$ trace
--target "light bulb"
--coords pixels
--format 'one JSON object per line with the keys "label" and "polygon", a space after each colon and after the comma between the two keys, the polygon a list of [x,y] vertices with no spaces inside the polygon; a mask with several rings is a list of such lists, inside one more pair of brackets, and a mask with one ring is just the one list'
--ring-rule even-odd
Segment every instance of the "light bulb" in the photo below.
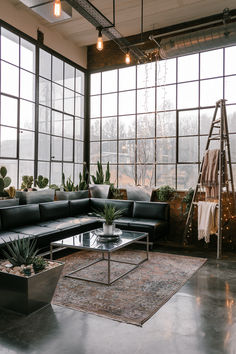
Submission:
{"label": "light bulb", "polygon": [[99,29],[99,33],[98,35],[96,47],[99,51],[103,50],[103,44],[102,33],[101,29]]}
{"label": "light bulb", "polygon": [[61,1],[59,0],[54,0],[53,11],[55,17],[60,17],[61,15]]}
{"label": "light bulb", "polygon": [[125,56],[125,62],[126,64],[130,64],[131,60],[129,52],[127,52]]}

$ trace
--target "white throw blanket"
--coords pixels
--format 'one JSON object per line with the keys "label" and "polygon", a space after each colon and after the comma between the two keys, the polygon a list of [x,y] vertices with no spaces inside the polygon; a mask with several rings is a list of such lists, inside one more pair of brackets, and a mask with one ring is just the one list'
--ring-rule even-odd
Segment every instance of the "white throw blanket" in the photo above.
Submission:
{"label": "white throw blanket", "polygon": [[198,204],[198,238],[199,240],[204,238],[206,243],[210,243],[210,235],[216,233],[218,228],[217,225],[217,203],[211,202],[199,201]]}

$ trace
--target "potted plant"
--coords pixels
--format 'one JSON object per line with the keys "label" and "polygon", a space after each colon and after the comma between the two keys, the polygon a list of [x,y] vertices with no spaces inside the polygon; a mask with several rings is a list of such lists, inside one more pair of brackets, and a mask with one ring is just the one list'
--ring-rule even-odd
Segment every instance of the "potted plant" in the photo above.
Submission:
{"label": "potted plant", "polygon": [[[0,207],[5,207],[17,205],[19,204],[19,199],[15,199],[16,193],[15,187],[11,186],[10,187],[11,182],[11,178],[7,176],[7,170],[5,166],[1,166],[0,171]],[[8,189],[6,188],[9,187]]]}
{"label": "potted plant", "polygon": [[111,177],[109,163],[108,161],[107,166],[105,174],[104,175],[103,168],[101,162],[97,161],[97,168],[96,175],[91,175],[91,177],[93,184],[90,184],[89,187],[91,197],[98,198],[108,198],[110,187],[111,186],[110,179],[110,175]]}
{"label": "potted plant", "polygon": [[17,198],[18,196],[20,200],[20,204],[32,204],[46,202],[54,201],[54,199],[55,191],[49,188],[46,188],[48,184],[48,178],[41,175],[40,174],[36,180],[35,179],[35,184],[38,188],[38,189],[34,187],[32,188],[34,181],[33,176],[29,176],[25,175],[22,178],[21,191],[16,192]]}
{"label": "potted plant", "polygon": [[70,176],[65,182],[65,176],[63,172],[62,177],[62,184],[60,190],[56,190],[56,199],[59,200],[68,200],[79,199],[88,198],[89,195],[88,190],[89,178],[89,174],[85,165],[84,164],[83,170],[83,174],[79,173],[79,184],[75,185]]}
{"label": "potted plant", "polygon": [[104,235],[113,235],[115,227],[114,221],[119,218],[123,215],[123,210],[118,210],[114,207],[112,205],[108,205],[106,204],[103,211],[101,212],[97,212],[95,213],[101,217],[101,218],[105,219],[105,222],[103,224],[103,229]]}
{"label": "potted plant", "polygon": [[4,244],[6,248],[2,251],[7,260],[0,261],[0,307],[18,312],[24,314],[28,314],[47,305],[51,302],[56,286],[64,265],[62,262],[54,261],[49,261],[41,257],[37,256],[38,250],[36,250],[36,239],[33,240],[29,238],[19,238]]}
{"label": "potted plant", "polygon": [[158,201],[165,202],[173,200],[176,196],[176,190],[173,188],[167,185],[163,186],[162,186],[156,190],[156,194]]}

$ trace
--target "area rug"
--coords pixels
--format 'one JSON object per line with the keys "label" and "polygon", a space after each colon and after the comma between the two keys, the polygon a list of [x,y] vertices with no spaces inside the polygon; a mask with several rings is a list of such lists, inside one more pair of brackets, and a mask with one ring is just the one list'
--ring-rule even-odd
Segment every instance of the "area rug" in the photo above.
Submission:
{"label": "area rug", "polygon": [[[68,307],[76,310],[83,311],[106,317],[115,320],[140,326],[146,321],[164,304],[173,296],[194,273],[205,263],[206,259],[153,252],[149,253],[149,260],[142,264],[127,275],[113,283],[109,286],[66,277],[64,275],[101,257],[101,254],[94,252],[81,251],[59,259],[66,263],[57,287],[53,300],[53,304]],[[107,262],[103,261],[74,274],[96,280],[107,280]],[[111,258],[137,263],[147,255],[144,251],[128,250],[124,250],[113,253]],[[111,264],[111,279],[118,276],[128,270],[132,266],[115,262]]]}

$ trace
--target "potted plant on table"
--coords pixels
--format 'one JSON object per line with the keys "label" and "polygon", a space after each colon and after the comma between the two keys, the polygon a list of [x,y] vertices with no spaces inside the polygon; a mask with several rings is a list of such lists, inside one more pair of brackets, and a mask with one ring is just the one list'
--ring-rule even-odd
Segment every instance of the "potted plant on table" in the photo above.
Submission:
{"label": "potted plant on table", "polygon": [[5,250],[3,249],[3,254],[7,259],[0,261],[0,307],[18,312],[24,314],[28,314],[45,306],[50,304],[59,278],[64,265],[62,262],[54,261],[49,261],[41,257],[37,256],[38,250],[36,250],[36,239],[33,240],[29,238],[19,238],[17,239],[5,244]]}
{"label": "potted plant on table", "polygon": [[97,215],[106,220],[105,221],[103,224],[103,229],[104,235],[113,235],[115,227],[114,221],[119,218],[122,217],[123,213],[124,210],[122,209],[118,210],[114,207],[112,205],[108,205],[106,204],[103,211],[101,212],[96,212]]}

